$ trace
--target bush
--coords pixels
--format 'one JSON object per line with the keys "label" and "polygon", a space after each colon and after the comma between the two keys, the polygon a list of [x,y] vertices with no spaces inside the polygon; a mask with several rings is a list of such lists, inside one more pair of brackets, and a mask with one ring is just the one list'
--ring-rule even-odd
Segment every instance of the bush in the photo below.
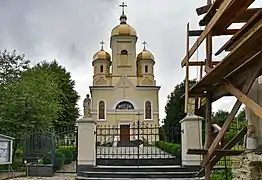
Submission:
{"label": "bush", "polygon": [[227,168],[229,169],[217,170],[213,170],[212,174],[211,175],[211,180],[224,180],[222,179],[232,180],[233,178],[232,172],[231,168]]}
{"label": "bush", "polygon": [[172,154],[170,155],[179,156],[181,155],[181,145],[179,144],[170,143],[168,142],[158,141],[156,144],[157,147],[166,152]]}
{"label": "bush", "polygon": [[65,164],[68,164],[72,162],[73,160],[73,155],[74,153],[72,149],[64,148],[62,148],[57,151],[62,152],[60,153],[64,154],[65,160]]}
{"label": "bush", "polygon": [[42,158],[42,163],[45,164],[51,164],[52,162],[51,158],[52,156],[50,152],[45,154],[44,154]]}
{"label": "bush", "polygon": [[60,150],[56,151],[55,155],[54,170],[57,170],[61,168],[65,163],[65,158],[64,154],[60,151],[58,151]]}

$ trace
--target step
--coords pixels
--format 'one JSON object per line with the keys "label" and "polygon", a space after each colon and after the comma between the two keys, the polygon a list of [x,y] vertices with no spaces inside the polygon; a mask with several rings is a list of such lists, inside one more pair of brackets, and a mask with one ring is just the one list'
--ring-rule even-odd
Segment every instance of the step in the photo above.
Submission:
{"label": "step", "polygon": [[89,171],[83,171],[85,172],[80,172],[80,174],[79,175],[84,177],[103,178],[194,178],[197,172],[151,172],[143,172],[139,171],[131,172],[114,172],[110,171],[106,172],[100,171],[101,172]]}
{"label": "step", "polygon": [[[80,176],[76,177],[76,180],[152,180],[152,178],[104,178],[88,177],[83,177]],[[197,178],[153,178],[153,180],[201,180],[203,179]]]}
{"label": "step", "polygon": [[200,167],[198,166],[190,166],[186,167],[178,166],[98,166],[94,168],[93,167],[92,171],[99,172],[189,172],[195,172],[200,170]]}

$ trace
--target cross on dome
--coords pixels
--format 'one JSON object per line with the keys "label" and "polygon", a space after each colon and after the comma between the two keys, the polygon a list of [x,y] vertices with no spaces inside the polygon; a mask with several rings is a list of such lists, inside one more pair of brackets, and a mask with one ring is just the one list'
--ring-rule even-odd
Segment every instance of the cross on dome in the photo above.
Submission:
{"label": "cross on dome", "polygon": [[106,43],[103,41],[100,42],[101,46],[101,50],[103,50],[103,45]]}
{"label": "cross on dome", "polygon": [[128,6],[123,2],[121,2],[123,3],[118,6],[122,8],[122,15],[124,15],[124,8]]}
{"label": "cross on dome", "polygon": [[142,44],[144,45],[144,51],[146,48],[147,42],[145,40]]}

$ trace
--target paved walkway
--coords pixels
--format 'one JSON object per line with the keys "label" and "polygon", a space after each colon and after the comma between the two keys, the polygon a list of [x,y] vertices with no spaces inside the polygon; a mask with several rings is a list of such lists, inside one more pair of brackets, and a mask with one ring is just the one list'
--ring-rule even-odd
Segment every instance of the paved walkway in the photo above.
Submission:
{"label": "paved walkway", "polygon": [[11,179],[14,180],[75,180],[76,174],[69,174],[71,173],[67,174],[58,173],[53,177],[23,177]]}

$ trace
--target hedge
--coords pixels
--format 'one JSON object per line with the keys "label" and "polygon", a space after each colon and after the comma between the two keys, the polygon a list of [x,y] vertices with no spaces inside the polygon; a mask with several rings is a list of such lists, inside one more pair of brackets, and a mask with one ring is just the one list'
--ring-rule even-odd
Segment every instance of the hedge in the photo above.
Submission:
{"label": "hedge", "polygon": [[162,150],[172,155],[176,156],[180,156],[181,154],[181,146],[180,144],[170,143],[171,142],[158,141],[157,143],[156,141],[156,146]]}
{"label": "hedge", "polygon": [[[76,160],[76,147],[74,146],[62,146],[58,148],[57,148],[55,153],[54,166],[54,170],[58,170],[59,169],[66,164],[70,164],[71,162]],[[51,158],[51,153],[46,153],[42,158],[42,163],[45,164],[50,164],[52,163]]]}

